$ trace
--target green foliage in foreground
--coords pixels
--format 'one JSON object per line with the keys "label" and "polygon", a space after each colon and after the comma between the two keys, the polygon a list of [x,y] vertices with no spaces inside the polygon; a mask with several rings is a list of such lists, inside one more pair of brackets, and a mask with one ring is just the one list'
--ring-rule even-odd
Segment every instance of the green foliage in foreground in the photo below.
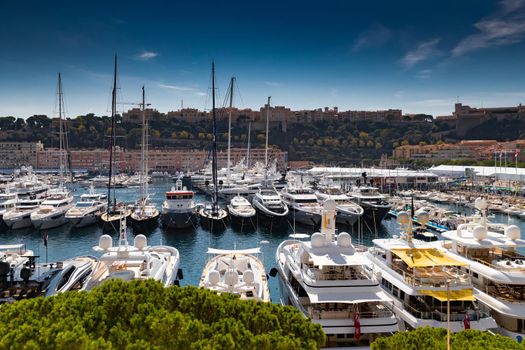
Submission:
{"label": "green foliage in foreground", "polygon": [[231,295],[218,295],[210,291],[193,287],[178,287],[164,288],[160,283],[153,281],[141,281],[125,282],[113,280],[90,292],[69,292],[54,297],[26,300],[0,307],[0,349],[235,349],[317,349],[324,344],[325,336],[320,326],[313,324],[294,309],[273,304],[242,301]]}
{"label": "green foliage in foreground", "polygon": [[[371,344],[371,350],[443,350],[447,349],[447,334],[446,329],[438,328],[422,327],[413,331],[403,332],[399,332],[390,337],[379,338]],[[524,348],[519,343],[510,338],[499,335],[493,335],[487,332],[482,332],[478,330],[467,330],[451,334],[451,349],[476,350],[484,350],[488,349],[495,350],[519,350]]]}

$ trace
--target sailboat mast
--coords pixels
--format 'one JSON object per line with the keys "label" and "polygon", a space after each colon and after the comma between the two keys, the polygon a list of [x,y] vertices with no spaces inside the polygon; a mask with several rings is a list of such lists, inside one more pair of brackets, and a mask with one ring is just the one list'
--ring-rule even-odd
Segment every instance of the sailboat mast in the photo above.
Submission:
{"label": "sailboat mast", "polygon": [[144,119],[144,159],[145,157],[144,164],[144,205],[145,207],[149,194],[149,184],[148,180],[149,166],[149,156],[148,158],[149,150],[149,122],[146,115],[145,110],[146,103],[145,100],[145,89],[143,85],[143,97]]}
{"label": "sailboat mast", "polygon": [[227,173],[228,181],[230,178],[230,164],[231,150],[230,152],[231,144],[231,119],[232,115],[233,99],[233,94],[235,77],[232,77],[230,83],[230,91],[229,112],[228,133],[228,140],[227,161]]}
{"label": "sailboat mast", "polygon": [[64,135],[63,114],[62,106],[63,104],[63,97],[62,99],[63,94],[62,90],[61,73],[58,73],[58,100],[59,122],[59,145],[60,179],[60,188],[62,189],[64,185]]}
{"label": "sailboat mast", "polygon": [[107,213],[111,212],[110,211],[111,205],[111,194],[113,163],[113,156],[115,136],[116,135],[115,130],[116,122],[115,124],[116,104],[116,95],[117,73],[117,55],[115,55],[114,62],[114,74],[113,81],[111,115],[111,125],[110,146],[109,163],[108,186],[108,193],[107,198],[108,202],[107,207]]}
{"label": "sailboat mast", "polygon": [[212,62],[212,106],[213,128],[213,134],[212,157],[212,173],[214,189],[212,197],[212,214],[216,215],[218,210],[217,205],[218,196],[217,179],[217,155],[216,132],[216,121],[215,98],[215,77],[214,62]]}
{"label": "sailboat mast", "polygon": [[143,85],[142,90],[142,125],[141,148],[141,164],[139,177],[140,185],[140,195],[141,207],[144,208],[145,196],[145,190],[144,185],[145,177],[144,179],[145,167],[145,131],[146,127],[145,114],[145,90]]}
{"label": "sailboat mast", "polygon": [[248,135],[247,152],[246,163],[246,167],[249,168],[250,164],[250,147],[251,129],[251,121],[249,121],[248,130]]}
{"label": "sailboat mast", "polygon": [[268,168],[268,146],[269,128],[270,109],[270,104],[271,96],[268,97],[267,109],[266,128],[266,136],[265,155],[265,167]]}

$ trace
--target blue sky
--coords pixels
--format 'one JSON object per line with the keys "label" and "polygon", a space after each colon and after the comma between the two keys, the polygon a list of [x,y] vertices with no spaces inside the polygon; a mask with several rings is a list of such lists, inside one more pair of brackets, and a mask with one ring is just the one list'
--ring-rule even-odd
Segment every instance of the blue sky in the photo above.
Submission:
{"label": "blue sky", "polygon": [[[184,105],[201,109],[209,108],[210,61],[215,59],[220,96],[224,96],[230,76],[236,75],[239,88],[235,104],[239,107],[259,108],[271,94],[273,103],[301,110],[335,105],[342,109],[368,110],[398,108],[408,113],[450,114],[458,95],[461,102],[475,106],[506,106],[525,102],[524,74],[525,70],[525,0],[405,1],[232,1],[94,1],[3,1],[0,14],[0,116],[12,115],[24,118],[36,113],[54,115],[57,72],[62,71],[68,115],[73,116],[86,113],[107,114],[109,109],[113,54],[119,54],[120,102],[134,102],[140,99],[140,87],[145,83],[149,102],[160,111],[177,110],[184,99]],[[127,109],[129,105],[122,104],[119,109]]]}

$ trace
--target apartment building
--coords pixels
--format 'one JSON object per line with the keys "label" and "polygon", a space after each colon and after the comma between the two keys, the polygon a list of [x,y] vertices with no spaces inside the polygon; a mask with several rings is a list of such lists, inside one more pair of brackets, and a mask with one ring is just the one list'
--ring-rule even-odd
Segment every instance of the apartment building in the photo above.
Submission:
{"label": "apartment building", "polygon": [[18,168],[22,166],[28,166],[37,167],[37,153],[45,148],[39,140],[38,142],[0,142],[0,169],[11,169]]}

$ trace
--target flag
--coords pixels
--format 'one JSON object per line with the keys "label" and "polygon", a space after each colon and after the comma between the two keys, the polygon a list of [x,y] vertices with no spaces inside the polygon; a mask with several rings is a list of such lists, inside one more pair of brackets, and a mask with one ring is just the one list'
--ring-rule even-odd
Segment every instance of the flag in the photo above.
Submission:
{"label": "flag", "polygon": [[515,154],[514,155],[516,159],[517,159],[520,153],[520,149],[516,149],[515,152]]}
{"label": "flag", "polygon": [[47,231],[46,231],[43,236],[44,246],[47,247],[48,245],[48,235]]}
{"label": "flag", "polygon": [[356,310],[354,314],[354,337],[358,342],[359,340],[361,335],[360,318],[359,312],[356,308]]}
{"label": "flag", "polygon": [[469,312],[466,312],[464,317],[463,320],[464,329],[470,329],[470,319],[468,313]]}

